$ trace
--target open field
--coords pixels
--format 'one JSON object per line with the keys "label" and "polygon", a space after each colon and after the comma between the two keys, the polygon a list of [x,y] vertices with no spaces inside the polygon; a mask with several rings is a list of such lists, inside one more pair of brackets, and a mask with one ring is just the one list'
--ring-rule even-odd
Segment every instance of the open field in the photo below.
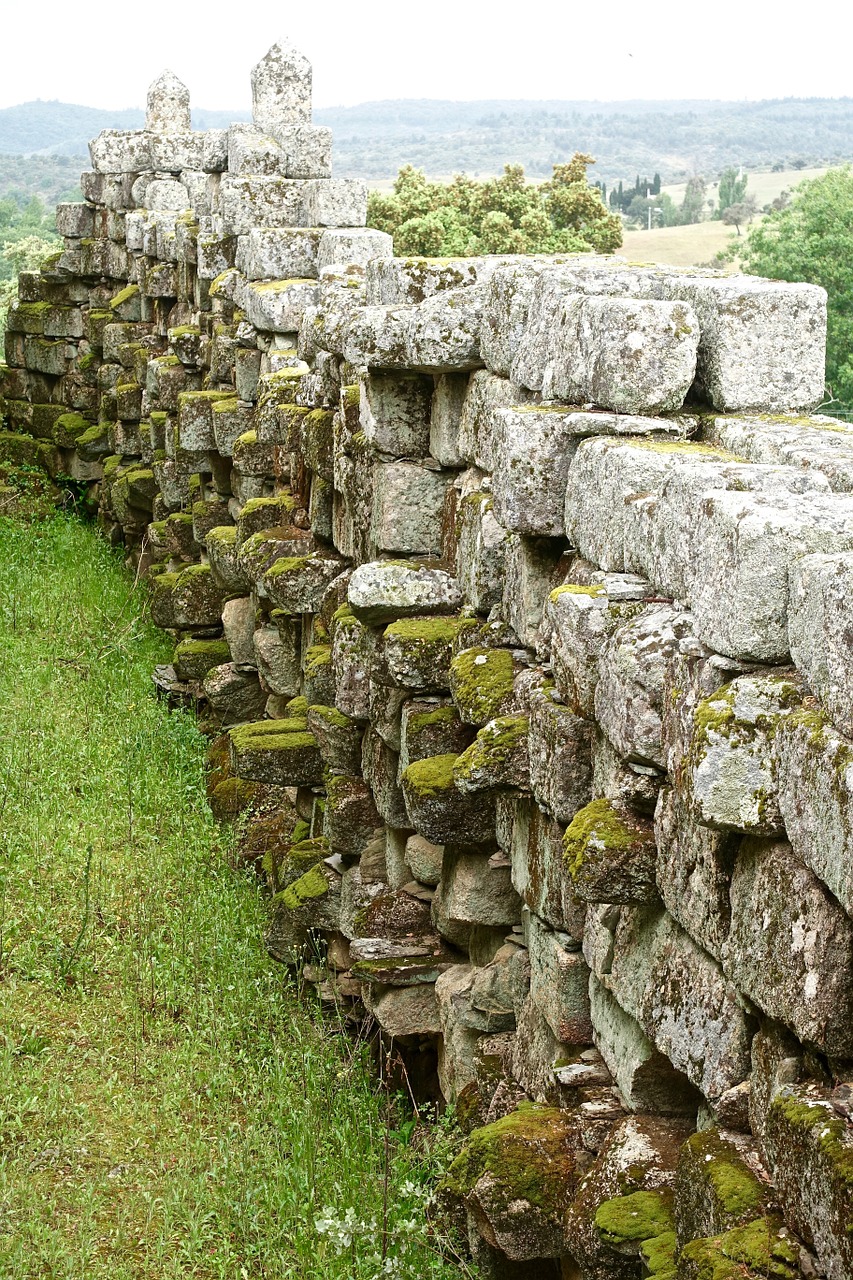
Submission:
{"label": "open field", "polygon": [[[747,195],[755,195],[759,209],[770,203],[785,190],[790,192],[794,187],[805,180],[821,176],[827,172],[827,167],[819,168],[790,169],[774,173],[770,172],[750,173],[747,188]],[[662,186],[662,192],[671,196],[676,204],[680,204],[684,197],[686,183],[670,186]],[[717,181],[708,184],[709,195],[716,199]]]}
{"label": "open field", "polygon": [[709,221],[691,225],[647,230],[625,230],[623,237],[623,247],[617,251],[633,261],[651,262],[677,266],[706,265],[735,238],[734,229],[725,225],[720,221]]}

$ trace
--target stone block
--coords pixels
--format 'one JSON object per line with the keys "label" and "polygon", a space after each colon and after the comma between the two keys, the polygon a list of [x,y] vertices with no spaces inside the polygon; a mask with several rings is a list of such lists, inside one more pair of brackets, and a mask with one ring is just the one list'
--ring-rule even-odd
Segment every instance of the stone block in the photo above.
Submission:
{"label": "stone block", "polygon": [[218,223],[214,227],[220,235],[240,235],[249,233],[254,227],[296,227],[309,224],[303,216],[305,201],[305,182],[267,175],[245,176],[224,174],[220,185]]}
{"label": "stone block", "polygon": [[729,932],[731,911],[729,892],[731,878],[741,839],[740,833],[714,831],[697,823],[681,792],[666,787],[661,793],[655,813],[655,835],[657,846],[657,879],[659,891],[668,911],[702,948],[719,960]]}
{"label": "stone block", "polygon": [[542,395],[547,399],[559,399],[571,404],[592,403],[620,413],[652,415],[679,409],[694,380],[700,329],[692,309],[687,303],[608,297],[589,297],[567,294],[558,308],[550,338],[549,357],[542,376]]}
{"label": "stone block", "polygon": [[253,122],[262,131],[274,133],[279,127],[311,123],[312,65],[289,41],[283,40],[274,44],[251,72]]}
{"label": "stone block", "polygon": [[810,409],[823,400],[825,372],[826,296],[824,290],[814,285],[784,283],[738,276],[726,278],[684,279],[676,282],[672,291],[688,300],[697,317],[701,336],[698,354],[697,385],[701,395],[722,412],[733,413],[753,409],[767,412]]}
{"label": "stone block", "polygon": [[166,70],[148,87],[145,126],[146,130],[152,133],[163,133],[168,134],[185,131],[191,129],[190,96],[188,88],[170,70]]}
{"label": "stone block", "polygon": [[773,745],[781,720],[795,712],[801,705],[802,693],[798,680],[780,677],[740,676],[698,704],[694,712],[694,730],[683,772],[697,820],[705,826],[768,836],[785,834],[778,803],[776,765]]}
{"label": "stone block", "polygon": [[377,464],[374,473],[374,487],[370,529],[370,539],[377,552],[411,555],[439,555],[441,550],[443,514],[448,485],[448,475],[411,463],[401,461]]}
{"label": "stone block", "polygon": [[581,715],[592,717],[601,656],[609,638],[620,624],[630,621],[640,602],[649,592],[649,583],[634,575],[595,573],[589,575],[592,581],[564,583],[550,593],[544,609],[543,631],[549,640],[556,687],[561,697]]}
{"label": "stone block", "polygon": [[613,1078],[628,1109],[636,1113],[649,1113],[667,1115],[695,1115],[700,1096],[684,1075],[675,1069],[669,1059],[654,1046],[637,1021],[623,1010],[608,990],[594,975],[589,974],[589,1000],[593,1039]]}
{"label": "stone block", "polygon": [[282,125],[275,128],[274,135],[283,155],[283,171],[289,178],[310,179],[331,178],[332,169],[332,137],[331,130],[323,126],[307,123]]}
{"label": "stone block", "polygon": [[501,833],[501,841],[507,845],[510,856],[512,883],[528,908],[542,921],[579,942],[584,934],[586,904],[577,897],[563,857],[563,828],[541,811],[535,803],[522,798],[513,803],[510,836]]}
{"label": "stone block", "polygon": [[366,373],[360,381],[360,413],[361,427],[368,442],[377,452],[397,458],[418,459],[426,457],[430,451],[430,406],[433,388],[432,379],[421,374],[408,372],[397,374],[373,370]]}
{"label": "stone block", "polygon": [[[448,843],[444,847],[444,853],[439,891],[433,904],[433,916],[440,933],[456,945],[466,945],[472,926],[484,926],[507,930],[520,920],[521,902],[511,883],[509,865],[497,865],[487,854],[467,845]],[[467,834],[460,826],[460,834]]]}
{"label": "stone block", "polygon": [[788,837],[797,855],[828,887],[848,913],[853,914],[853,838],[848,817],[853,787],[853,742],[838,733],[819,712],[803,710],[781,722],[775,746],[778,764],[779,806]]}
{"label": "stone block", "polygon": [[555,702],[549,691],[544,690],[531,694],[529,706],[529,752],[531,789],[538,803],[546,808],[557,821],[568,824],[591,796],[592,770],[591,750],[593,727],[590,721],[577,716],[567,707]]}
{"label": "stone block", "polygon": [[274,694],[295,698],[300,692],[301,667],[300,638],[296,626],[263,626],[254,632],[253,644],[257,668],[260,676]]}
{"label": "stone block", "polygon": [[329,228],[361,228],[365,226],[367,215],[367,199],[368,191],[366,182],[359,178],[339,178],[322,177],[305,180],[302,220],[307,226]]}
{"label": "stone block", "polygon": [[258,680],[257,673],[253,671],[239,671],[233,663],[227,663],[209,670],[203,681],[204,693],[221,726],[226,727],[254,720],[263,715],[267,697]]}
{"label": "stone block", "polygon": [[801,557],[792,567],[790,582],[791,590],[788,621],[788,634],[792,658],[828,716],[843,734],[853,735],[853,654],[850,642],[850,603],[853,584],[853,553],[835,555],[814,555]]}
{"label": "stone block", "polygon": [[853,549],[853,499],[847,495],[773,495],[717,491],[707,494],[696,512],[696,548],[689,602],[694,616],[697,637],[711,648],[729,657],[774,663],[784,661],[788,655],[787,624],[791,569],[797,560],[812,553],[835,553]]}
{"label": "stone block", "polygon": [[318,253],[318,267],[321,274],[325,269],[334,270],[353,265],[363,267],[373,259],[391,259],[393,255],[393,240],[389,234],[372,228],[326,228],[321,236]]}
{"label": "stone block", "polygon": [[579,811],[568,826],[564,839],[565,858],[576,896],[590,903],[642,904],[657,901],[658,894],[655,876],[656,848],[652,824],[640,815],[614,806],[608,799],[596,799]]}
{"label": "stone block", "polygon": [[799,1038],[832,1057],[853,1057],[853,1010],[849,976],[853,962],[853,922],[811,870],[802,863],[788,844],[748,839],[740,849],[730,887],[731,927],[723,952],[723,971],[769,1015],[791,1027]]}
{"label": "stone block", "polygon": [[304,228],[260,227],[251,230],[237,238],[235,265],[248,280],[289,280],[314,277],[318,274],[318,248],[322,232],[316,229]]}
{"label": "stone block", "polygon": [[479,730],[474,741],[459,757],[454,767],[454,776],[457,787],[465,793],[489,791],[529,790],[530,774],[528,750],[528,716],[517,714],[495,718]]}
{"label": "stone block", "polygon": [[634,618],[618,626],[603,648],[598,664],[598,677],[594,697],[595,715],[602,729],[621,756],[644,765],[665,768],[661,721],[664,686],[664,660],[667,653],[675,650],[683,636],[692,634],[692,621],[690,615],[667,606],[651,604],[645,607]]}
{"label": "stone block", "polygon": [[401,774],[401,784],[410,826],[432,843],[487,844],[494,840],[494,801],[489,795],[466,795],[455,786],[454,767],[459,756],[447,754],[442,756],[426,757],[410,764]]}
{"label": "stone block", "polygon": [[787,1220],[796,1232],[812,1243],[827,1280],[845,1280],[853,1268],[853,1239],[849,1230],[853,1209],[849,1170],[853,1154],[853,1135],[848,1121],[837,1115],[824,1091],[813,1084],[784,1086],[770,1102],[763,1132],[763,1151]]}
{"label": "stone block", "polygon": [[573,413],[550,406],[528,406],[498,410],[492,416],[494,472],[492,486],[496,519],[505,528],[516,532],[551,537],[565,534],[564,519],[565,495],[570,463],[578,444]]}
{"label": "stone block", "polygon": [[307,721],[299,716],[286,719],[261,721],[244,725],[229,731],[232,769],[237,776],[255,781],[291,787],[317,785],[323,781],[323,763],[316,740],[307,728]]}
{"label": "stone block", "polygon": [[464,496],[459,504],[458,541],[456,560],[458,579],[465,598],[477,612],[485,614],[500,603],[504,578],[507,531],[501,526],[495,516],[491,494],[478,490]]}
{"label": "stone block", "polygon": [[762,414],[755,417],[728,416],[713,419],[706,430],[706,439],[757,464],[790,466],[824,474],[832,490],[838,492],[853,492],[853,426],[837,419],[819,415],[804,416],[796,414],[780,415]]}
{"label": "stone block", "polygon": [[93,169],[100,174],[138,173],[152,168],[150,152],[150,138],[147,133],[140,131],[124,131],[107,129],[102,131],[88,146]]}
{"label": "stone block", "polygon": [[455,578],[443,570],[413,561],[409,564],[381,561],[359,565],[353,573],[348,586],[348,601],[351,609],[363,621],[372,625],[390,622],[398,618],[409,617],[431,613],[443,614],[455,612],[462,603],[462,597]]}
{"label": "stone block", "polygon": [[444,291],[426,299],[413,310],[407,333],[406,350],[407,362],[413,367],[436,373],[478,369],[482,364],[479,349],[479,337],[483,300],[482,288],[470,287],[464,289]]}
{"label": "stone block", "polygon": [[623,908],[614,929],[609,972],[603,972],[604,954],[596,947],[593,935],[583,949],[591,968],[626,1012],[636,1019],[657,1048],[698,1087],[712,1106],[748,1077],[752,1029],[736,987],[726,978],[718,964],[697,946],[666,912],[652,907]]}
{"label": "stone block", "polygon": [[590,1044],[593,1035],[589,1001],[589,970],[576,942],[567,935],[552,930],[531,914],[528,929],[528,946],[530,962],[530,998],[545,1018],[556,1039],[563,1044]]}
{"label": "stone block", "polygon": [[291,334],[298,332],[305,309],[314,305],[317,297],[317,285],[312,279],[250,282],[245,289],[244,306],[247,319],[255,328],[266,331]]}
{"label": "stone block", "polygon": [[305,614],[319,612],[335,579],[344,571],[345,563],[333,554],[316,553],[280,558],[268,569],[263,578],[264,591],[271,601],[286,614]]}
{"label": "stone block", "polygon": [[565,546],[562,540],[508,533],[505,546],[505,573],[502,597],[503,616],[524,647],[537,648],[545,606],[551,592],[559,583],[563,575]]}

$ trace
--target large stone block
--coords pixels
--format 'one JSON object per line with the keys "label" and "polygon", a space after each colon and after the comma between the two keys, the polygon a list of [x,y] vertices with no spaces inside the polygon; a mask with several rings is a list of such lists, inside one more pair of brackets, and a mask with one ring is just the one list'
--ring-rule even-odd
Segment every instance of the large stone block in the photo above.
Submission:
{"label": "large stone block", "polygon": [[412,463],[401,462],[379,463],[374,472],[374,489],[370,531],[371,542],[377,551],[409,555],[439,555],[441,550],[442,518],[448,485],[448,475]]}
{"label": "large stone block", "polygon": [[622,623],[629,621],[650,589],[646,580],[632,575],[596,573],[589,575],[592,581],[564,583],[551,592],[545,605],[542,637],[549,641],[555,681],[559,694],[576,712],[589,718],[593,716],[595,691],[598,680],[599,662],[609,638]]}
{"label": "large stone block", "polygon": [[763,414],[755,417],[726,416],[714,419],[705,429],[706,439],[755,463],[769,465],[786,465],[822,473],[836,492],[853,492],[853,425],[827,416],[777,415]]}
{"label": "large stone block", "polygon": [[550,929],[535,916],[531,914],[528,929],[528,945],[530,961],[530,997],[546,1020],[557,1040],[564,1044],[590,1044],[593,1035],[589,1002],[589,969],[576,941],[569,936]]}
{"label": "large stone block", "polygon": [[853,595],[853,553],[835,555],[814,555],[802,557],[792,567],[788,630],[792,658],[830,718],[844,734],[853,735],[853,648],[851,644],[851,599]]}
{"label": "large stone block", "polygon": [[701,1091],[713,1106],[748,1077],[750,1065],[749,1048],[753,1030],[737,989],[714,960],[697,946],[665,911],[651,907],[622,908],[618,921],[611,929],[611,949],[596,945],[596,933],[585,936],[584,952],[592,969],[626,1012],[636,1019],[656,1047]]}
{"label": "large stone block", "polygon": [[591,797],[593,725],[591,721],[580,717],[567,707],[554,700],[550,690],[532,692],[529,702],[529,745],[530,783],[534,798],[559,822],[568,824]]}
{"label": "large stone block", "polygon": [[633,619],[619,626],[604,646],[598,664],[598,679],[594,697],[595,713],[601,727],[620,755],[641,764],[665,768],[661,721],[664,687],[664,659],[667,653],[676,650],[681,637],[692,634],[692,621],[690,615],[665,605],[648,605]]}
{"label": "large stone block", "polygon": [[361,426],[367,440],[378,452],[398,458],[418,459],[426,457],[430,451],[430,406],[433,388],[432,379],[417,373],[386,373],[374,370],[365,374],[360,383],[360,412]]}
{"label": "large stone block", "polygon": [[826,322],[826,291],[814,285],[782,283],[749,277],[678,279],[670,292],[688,300],[696,314],[701,335],[698,355],[697,382],[699,392],[722,412],[741,412],[748,409],[775,411],[811,409],[824,398]]}
{"label": "large stone block", "polygon": [[791,570],[798,559],[811,553],[834,553],[853,549],[853,497],[846,495],[787,496],[714,491],[706,495],[696,511],[696,548],[689,602],[693,612],[697,637],[714,650],[731,657],[770,662],[785,661],[789,647],[787,628]]}
{"label": "large stone block", "polygon": [[785,834],[778,802],[776,761],[773,746],[781,721],[801,707],[802,693],[798,680],[780,677],[740,676],[698,704],[694,712],[694,732],[682,773],[699,823],[723,830],[740,830],[757,835]]}
{"label": "large stone block", "polygon": [[659,892],[669,912],[700,946],[719,960],[729,932],[731,911],[729,892],[732,873],[742,837],[738,833],[714,831],[698,824],[682,795],[674,789],[666,788],[661,791],[655,815],[655,834],[658,851],[656,870]]}
{"label": "large stone block", "polygon": [[235,265],[249,280],[288,280],[309,278],[318,276],[318,252],[322,231],[308,228],[261,227],[253,229],[238,237]]}
{"label": "large stone block", "polygon": [[589,999],[594,1041],[612,1076],[628,1109],[637,1113],[677,1114],[694,1115],[700,1098],[695,1088],[650,1041],[637,1021],[624,1011],[600,980],[589,974]]}
{"label": "large stone block", "polygon": [[781,721],[775,745],[777,758],[779,805],[787,835],[797,855],[829,888],[848,913],[853,914],[853,832],[849,819],[853,782],[853,742],[836,732],[819,712],[803,710]]}
{"label": "large stone block", "polygon": [[832,1057],[846,1059],[853,1056],[853,923],[822,883],[796,856],[789,844],[748,839],[740,849],[730,888],[731,929],[723,951],[723,968],[728,977],[764,1011],[792,1028],[799,1038]]}
{"label": "large stone block", "polygon": [[244,306],[246,317],[255,328],[278,333],[296,333],[299,329],[305,310],[315,304],[317,297],[317,287],[314,280],[294,280],[250,282],[245,289]]}
{"label": "large stone block", "polygon": [[590,402],[620,413],[655,414],[680,408],[694,379],[700,328],[692,308],[686,303],[606,297],[585,297],[569,294],[562,300],[550,338],[549,360],[543,373],[542,396],[577,404]]}
{"label": "large stone block", "polygon": [[263,58],[252,69],[251,76],[253,121],[257,127],[266,132],[273,132],[282,126],[309,123],[311,118],[312,74],[311,64],[287,39],[274,44]]}

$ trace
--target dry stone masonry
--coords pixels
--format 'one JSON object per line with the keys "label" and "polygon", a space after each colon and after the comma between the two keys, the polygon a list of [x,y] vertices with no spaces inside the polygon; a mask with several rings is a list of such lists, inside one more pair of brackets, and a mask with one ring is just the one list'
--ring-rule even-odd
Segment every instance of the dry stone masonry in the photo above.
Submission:
{"label": "dry stone masonry", "polygon": [[331,176],[330,133],[311,123],[311,66],[283,43],[252,71],[254,124],[193,133],[186,88],[167,72],[151,87],[145,130],[98,136],[80,202],[57,211],[66,248],[38,272],[24,272],[6,336],[4,455],[68,473],[97,500],[102,528],[150,578],[152,617],[175,636],[174,666],[156,674],[169,696],[196,704],[212,729],[210,800],[221,817],[244,813],[243,854],[261,864],[275,895],[269,948],[356,1021],[371,1016],[405,1065],[412,1088],[453,1101],[470,1136],[442,1191],[465,1221],[482,1276],[699,1279],[853,1277],[853,847],[853,430],[812,412],[823,396],[825,298],[821,289],[584,255],[562,258],[394,259],[389,236],[365,228],[365,184]]}

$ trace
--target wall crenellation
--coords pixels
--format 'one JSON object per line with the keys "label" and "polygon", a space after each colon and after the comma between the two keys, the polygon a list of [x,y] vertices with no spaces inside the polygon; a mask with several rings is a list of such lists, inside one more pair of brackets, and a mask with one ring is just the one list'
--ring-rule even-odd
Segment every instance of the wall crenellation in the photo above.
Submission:
{"label": "wall crenellation", "polygon": [[167,71],[150,88],[145,131],[102,133],[92,144],[83,202],[58,208],[62,255],[20,278],[20,300],[10,311],[0,383],[8,429],[0,434],[0,456],[66,472],[88,491],[103,529],[150,579],[152,617],[176,638],[173,666],[155,673],[160,690],[199,709],[212,734],[210,802],[220,818],[244,817],[244,856],[262,866],[274,896],[268,948],[356,1021],[372,1017],[420,1090],[454,1103],[470,1136],[444,1191],[467,1215],[472,1253],[486,1277],[853,1277],[853,1132],[842,1100],[853,1062],[853,661],[849,644],[853,571],[853,428],[813,412],[823,398],[826,297],[820,288],[593,256],[395,259],[389,235],[366,228],[366,185],[332,177],[330,132],[311,123],[311,65],[281,43],[252,70],[253,124],[200,133],[190,128],[188,91]]}

